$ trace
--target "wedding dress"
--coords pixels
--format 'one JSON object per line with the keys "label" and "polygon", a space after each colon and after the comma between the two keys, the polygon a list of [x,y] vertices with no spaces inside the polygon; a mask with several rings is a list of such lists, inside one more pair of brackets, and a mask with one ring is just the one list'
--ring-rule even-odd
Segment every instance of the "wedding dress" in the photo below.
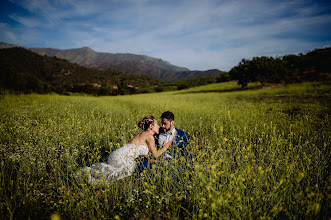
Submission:
{"label": "wedding dress", "polygon": [[107,162],[95,163],[90,167],[86,167],[79,170],[73,173],[76,178],[87,177],[89,183],[94,184],[104,184],[110,181],[114,180],[118,180],[132,175],[136,166],[135,159],[142,155],[146,155],[150,152],[147,145],[141,145],[137,146],[133,144],[127,144],[117,149],[110,154],[108,158]]}

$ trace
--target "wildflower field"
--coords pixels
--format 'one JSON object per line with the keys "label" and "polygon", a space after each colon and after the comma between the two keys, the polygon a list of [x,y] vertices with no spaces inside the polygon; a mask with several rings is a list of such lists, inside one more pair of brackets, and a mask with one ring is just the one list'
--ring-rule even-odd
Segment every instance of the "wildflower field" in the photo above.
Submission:
{"label": "wildflower field", "polygon": [[[49,219],[53,216],[65,219],[231,219],[329,219],[331,207],[330,142],[331,125],[330,118],[331,94],[331,85],[317,82],[259,88],[253,84],[243,91],[235,82],[227,82],[173,92],[111,97],[44,95],[0,95],[0,215],[2,219]],[[190,137],[189,150],[194,156],[192,165],[182,157],[165,167],[156,167],[154,172],[130,177],[122,181],[115,181],[100,187],[96,187],[74,179],[71,173],[82,167],[106,160],[109,153],[123,145],[139,131],[137,124],[145,115],[152,115],[159,119],[161,113],[168,110],[175,114],[175,126],[189,133]]]}

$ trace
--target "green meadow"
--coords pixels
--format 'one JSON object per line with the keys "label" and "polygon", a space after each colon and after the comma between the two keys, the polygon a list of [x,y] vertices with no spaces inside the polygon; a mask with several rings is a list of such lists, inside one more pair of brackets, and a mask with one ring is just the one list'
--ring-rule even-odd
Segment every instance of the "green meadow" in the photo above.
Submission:
{"label": "green meadow", "polygon": [[[247,89],[243,89],[234,82],[227,82],[198,87],[180,91],[110,97],[43,95],[0,95],[0,215],[2,219],[221,219],[329,219],[331,207],[330,142],[331,125],[330,120],[331,84],[317,82],[286,85],[275,85],[262,88],[255,84],[249,84]],[[109,153],[123,145],[140,131],[136,125],[145,115],[152,115],[158,119],[162,113],[168,110],[175,114],[175,126],[189,133],[190,137],[188,149],[194,156],[192,165],[182,157],[164,167],[156,167],[155,171],[129,177],[123,181],[114,181],[97,187],[75,179],[71,173],[82,167],[106,160]]]}

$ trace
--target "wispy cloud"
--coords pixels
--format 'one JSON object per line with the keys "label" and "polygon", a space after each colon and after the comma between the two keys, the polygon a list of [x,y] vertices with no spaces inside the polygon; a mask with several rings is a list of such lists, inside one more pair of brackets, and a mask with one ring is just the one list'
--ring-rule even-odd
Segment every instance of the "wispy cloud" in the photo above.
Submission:
{"label": "wispy cloud", "polygon": [[272,56],[303,52],[322,46],[330,46],[331,26],[330,2],[326,1],[300,0],[280,1],[264,0],[253,0],[249,1],[229,0],[220,1],[216,0],[194,1],[190,0],[170,1],[152,0],[103,0],[99,1],[89,0],[9,0],[14,4],[24,9],[25,13],[13,11],[5,12],[17,25],[6,24],[0,33],[1,41],[9,41],[26,46],[51,47],[63,49],[87,46],[97,51],[115,53],[122,53],[126,52],[146,55],[163,59],[168,61],[175,65],[201,70],[216,68],[223,70],[229,70],[243,58],[251,58],[255,56]]}

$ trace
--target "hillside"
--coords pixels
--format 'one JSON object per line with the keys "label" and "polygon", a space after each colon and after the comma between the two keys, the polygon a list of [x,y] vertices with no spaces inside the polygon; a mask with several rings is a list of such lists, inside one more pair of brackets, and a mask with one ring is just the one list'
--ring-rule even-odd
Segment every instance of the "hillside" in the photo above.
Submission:
{"label": "hillside", "polygon": [[[95,52],[95,51],[87,47],[81,47],[83,48],[61,50],[57,49],[45,48],[30,48],[30,50],[37,53],[42,55],[55,56],[71,61],[71,62],[86,66],[100,63],[102,67],[102,65],[106,64],[115,65],[119,65],[123,63],[137,62],[142,63],[146,65],[156,67],[162,69],[173,71],[184,71],[189,70],[186,68],[178,67],[171,64],[162,60],[142,55],[138,55],[126,53],[120,53],[116,54]],[[100,67],[97,64],[96,67]]]}
{"label": "hillside", "polygon": [[134,87],[143,87],[157,85],[158,81],[145,76],[133,76],[125,74],[119,71],[111,70],[102,71],[85,67],[75,64],[73,64],[66,60],[54,57],[42,56],[23,48],[18,47],[14,48],[0,49],[0,84],[1,88],[11,90],[26,92],[37,92],[41,93],[55,91],[60,93],[64,91],[74,91],[87,89],[80,87],[90,85],[88,89],[102,88],[109,89],[129,86]]}
{"label": "hillside", "polygon": [[[109,69],[118,70],[130,75],[145,75],[161,81],[166,82],[210,76],[217,76],[222,72],[218,70],[216,71],[191,71],[186,68],[173,65],[168,62],[161,59],[151,57],[143,55],[139,55],[126,53],[116,53],[118,54],[97,52],[87,47],[81,47],[83,48],[61,50],[49,48],[26,48],[41,55],[55,56],[86,67],[89,67],[101,70],[105,70]],[[0,48],[21,47],[17,45],[0,42]]]}
{"label": "hillside", "polygon": [[82,47],[84,48],[62,50],[47,48],[30,48],[30,50],[42,55],[54,56],[68,60],[73,63],[102,70],[111,68],[111,69],[123,71],[125,73],[131,75],[146,75],[158,80],[166,82],[187,79],[196,78],[204,76],[216,76],[223,72],[219,71],[190,71],[189,69],[173,65],[161,59],[153,58],[148,56],[125,53],[119,53],[117,54],[96,52],[88,47]]}

